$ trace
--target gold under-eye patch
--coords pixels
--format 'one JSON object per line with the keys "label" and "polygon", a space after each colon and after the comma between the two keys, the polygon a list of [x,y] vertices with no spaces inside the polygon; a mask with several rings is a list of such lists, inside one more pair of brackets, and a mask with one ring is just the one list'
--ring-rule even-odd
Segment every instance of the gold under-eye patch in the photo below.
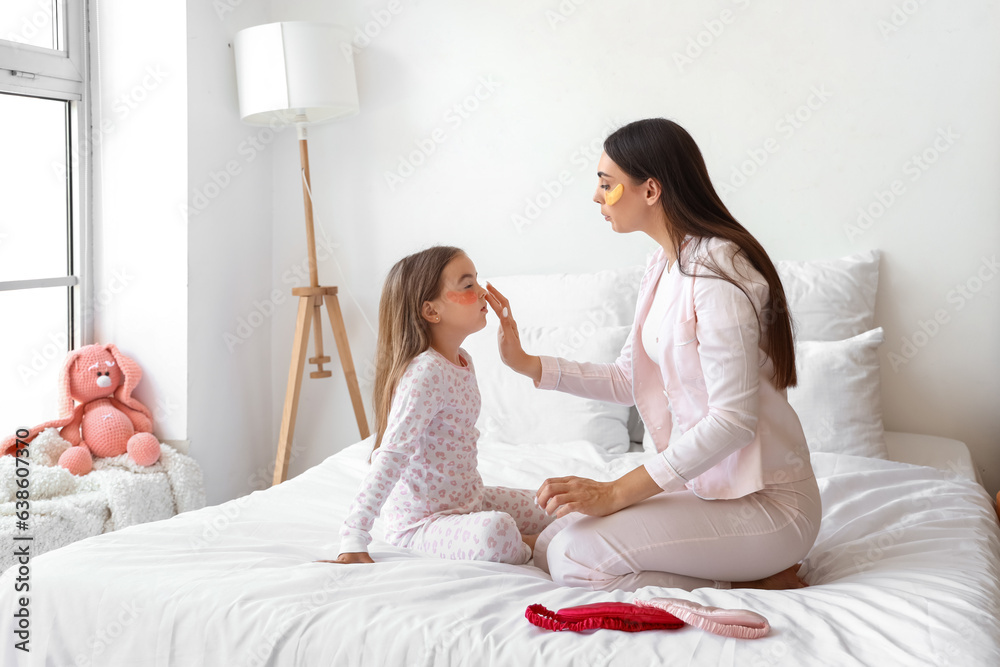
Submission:
{"label": "gold under-eye patch", "polygon": [[607,206],[612,206],[618,202],[623,193],[623,184],[619,183],[616,187],[607,192],[605,196],[605,202]]}

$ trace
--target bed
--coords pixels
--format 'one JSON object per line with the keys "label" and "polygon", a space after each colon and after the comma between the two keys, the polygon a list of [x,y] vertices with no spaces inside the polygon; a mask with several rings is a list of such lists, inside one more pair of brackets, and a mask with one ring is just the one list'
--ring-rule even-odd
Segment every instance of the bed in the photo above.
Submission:
{"label": "bed", "polygon": [[[558,587],[534,566],[446,561],[387,546],[376,522],[371,566],[342,566],[312,562],[338,554],[337,530],[365,470],[370,441],[356,442],[290,481],[216,506],[90,538],[32,559],[30,574],[30,654],[16,649],[19,603],[15,567],[0,576],[3,665],[257,666],[314,665],[750,665],[1000,665],[1000,533],[992,501],[976,478],[975,465],[963,443],[936,436],[885,431],[880,420],[877,349],[882,333],[873,327],[874,288],[860,307],[857,291],[865,265],[877,267],[877,252],[827,263],[784,263],[780,268],[798,324],[800,385],[790,397],[803,420],[825,508],[821,531],[800,572],[810,587],[794,591],[649,589],[610,593]],[[481,420],[480,469],[486,484],[536,488],[545,477],[572,474],[610,480],[652,456],[634,412],[529,389],[490,360],[490,336],[482,336],[466,345],[476,363],[485,405]],[[635,267],[589,275],[497,278],[493,282],[510,296],[526,341],[555,353],[595,360],[613,354],[630,317],[624,302],[643,271]],[[554,610],[583,603],[679,596],[711,606],[751,609],[770,620],[771,634],[759,640],[726,639],[689,626],[673,631],[553,633],[532,626],[523,618],[527,605],[538,603]],[[866,310],[854,324],[840,328],[852,310]]]}

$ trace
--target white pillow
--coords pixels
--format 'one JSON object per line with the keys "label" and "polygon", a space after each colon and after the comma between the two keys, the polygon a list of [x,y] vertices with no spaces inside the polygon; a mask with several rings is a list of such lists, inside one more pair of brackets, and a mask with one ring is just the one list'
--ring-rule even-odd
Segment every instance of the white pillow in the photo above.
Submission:
{"label": "white pillow", "polygon": [[636,265],[627,268],[604,270],[587,274],[562,274],[502,276],[488,279],[510,302],[511,310],[519,327],[562,326],[580,326],[587,323],[600,327],[632,325],[640,282],[645,270],[644,266]]}
{"label": "white pillow", "polygon": [[[639,286],[646,269],[645,263],[622,268],[607,269],[585,274],[528,274],[504,276],[488,279],[508,299],[519,327],[557,326],[630,326],[633,321]],[[640,442],[643,437],[644,427],[634,407],[630,409],[629,432],[631,441]]]}
{"label": "white pillow", "polygon": [[798,385],[788,389],[788,400],[797,413],[802,424],[810,451],[849,454],[875,458],[888,459],[883,426],[878,348],[884,340],[883,329],[879,327],[848,339],[837,341],[801,341],[796,344],[796,365]]}
{"label": "white pillow", "polygon": [[[482,410],[477,424],[481,440],[520,444],[561,443],[582,440],[590,441],[611,453],[624,453],[629,447],[628,419],[630,407],[575,396],[558,391],[537,390],[530,379],[507,368],[499,358],[495,326],[490,326],[468,338],[462,345],[472,357],[482,398]],[[587,322],[577,327],[519,327],[521,341],[525,350],[531,353],[564,357],[573,360],[608,364],[616,359],[630,331],[630,326],[600,327]]]}
{"label": "white pillow", "polygon": [[795,341],[834,341],[856,336],[873,328],[880,253],[876,250],[871,250],[837,259],[802,261],[777,261],[776,268],[784,288],[795,327]]}

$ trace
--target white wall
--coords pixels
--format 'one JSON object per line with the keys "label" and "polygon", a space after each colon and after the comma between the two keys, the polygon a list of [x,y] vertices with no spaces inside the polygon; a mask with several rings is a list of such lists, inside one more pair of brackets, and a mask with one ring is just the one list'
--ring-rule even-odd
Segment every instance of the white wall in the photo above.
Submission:
{"label": "white wall", "polygon": [[[295,320],[290,288],[304,283],[305,250],[296,143],[291,131],[268,137],[239,121],[230,40],[240,28],[277,19],[326,20],[358,29],[359,116],[310,130],[318,241],[333,244],[320,252],[320,283],[337,286],[364,392],[370,391],[378,293],[385,272],[400,256],[436,242],[464,246],[484,276],[523,272],[586,271],[641,262],[649,240],[610,233],[591,200],[600,143],[613,126],[659,114],[679,121],[695,135],[727,204],[778,259],[834,257],[873,247],[885,252],[877,318],[888,334],[882,351],[886,427],[955,437],[969,443],[991,491],[1000,487],[997,281],[990,260],[1000,245],[1000,199],[997,195],[1000,93],[989,77],[1000,65],[997,3],[978,0],[958,6],[908,3],[685,2],[483,2],[384,0],[334,4],[310,0],[226,0],[169,8],[102,0],[101,101],[112,128],[101,137],[95,248],[97,292],[108,290],[95,333],[131,353],[147,371],[138,395],[157,411],[156,430],[161,439],[186,440],[205,471],[209,502],[220,502],[265,485],[273,464]],[[346,387],[335,362],[333,379],[304,381],[291,476],[358,439]],[[891,204],[864,229],[856,228],[859,207],[878,211],[879,198]],[[926,151],[934,163],[915,171],[912,157]]]}
{"label": "white wall", "polygon": [[[93,50],[91,58],[93,77],[98,86],[94,96],[94,289],[96,302],[94,343],[113,343],[139,363],[145,374],[134,395],[154,411],[155,432],[161,439],[186,440],[188,423],[187,306],[187,227],[176,206],[185,200],[189,167],[186,152],[187,118],[185,8],[170,3],[146,6],[119,0],[104,0],[93,10],[91,27],[98,35],[101,48]],[[156,25],[158,30],[135,30],[138,25]]]}
{"label": "white wall", "polygon": [[270,485],[275,445],[269,434],[274,430],[271,408],[271,334],[267,321],[271,264],[271,163],[267,142],[261,142],[261,128],[246,125],[239,120],[232,38],[238,30],[269,21],[266,2],[210,3],[193,0],[187,3],[188,95],[186,148],[188,152],[187,224],[188,230],[188,395],[190,452],[203,467],[208,504],[218,503]]}
{"label": "white wall", "polygon": [[238,12],[225,10],[226,4],[195,2],[170,7],[103,0],[96,9],[101,49],[93,55],[93,68],[100,76],[100,105],[95,104],[95,125],[105,128],[96,139],[95,290],[99,304],[95,319],[95,341],[116,343],[143,366],[144,378],[135,394],[154,410],[154,434],[187,446],[204,470],[208,503],[217,503],[269,485],[273,460],[269,326],[243,329],[240,322],[252,317],[258,293],[269,293],[271,257],[271,162],[266,150],[251,149],[258,130],[239,121],[231,40],[237,29],[268,21],[266,2],[245,2]]}
{"label": "white wall", "polygon": [[[968,442],[992,492],[1000,486],[1000,395],[996,267],[990,262],[1000,246],[1000,199],[997,195],[1000,91],[991,77],[1000,64],[998,3],[981,0],[955,5],[895,1],[823,3],[728,1],[671,3],[574,1],[434,2],[373,0],[359,3],[272,2],[272,18],[325,20],[368,31],[356,56],[361,115],[312,130],[310,137],[317,219],[337,248],[320,265],[321,283],[338,285],[356,362],[369,388],[379,285],[390,264],[408,252],[439,242],[465,247],[483,275],[523,272],[585,271],[640,262],[650,244],[643,238],[614,236],[591,201],[599,144],[611,126],[647,116],[666,116],[683,124],[700,144],[716,184],[733,213],[755,233],[776,260],[834,257],[873,247],[885,252],[876,321],[888,332],[882,351],[886,427],[953,437]],[[302,450],[290,467],[293,476],[358,438],[347,393],[336,363],[332,380],[305,380],[296,440]],[[272,283],[256,294],[291,287],[281,278],[304,257],[296,149],[291,139],[274,142]],[[296,306],[289,299],[271,320],[272,436],[277,435]],[[530,223],[519,227],[512,216],[533,213],[526,200],[538,200],[561,174],[568,184]],[[385,177],[410,158],[421,163],[390,186]],[[858,209],[871,207],[877,217],[858,227]],[[925,170],[913,159],[927,151]]]}

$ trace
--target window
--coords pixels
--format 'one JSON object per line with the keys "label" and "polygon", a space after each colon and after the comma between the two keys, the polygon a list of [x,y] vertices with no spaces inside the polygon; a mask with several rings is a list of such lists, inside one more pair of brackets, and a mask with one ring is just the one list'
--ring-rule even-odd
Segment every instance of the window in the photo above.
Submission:
{"label": "window", "polygon": [[0,5],[0,321],[0,437],[57,417],[58,373],[68,350],[90,341],[90,314],[89,151],[90,133],[85,0],[4,0]]}

